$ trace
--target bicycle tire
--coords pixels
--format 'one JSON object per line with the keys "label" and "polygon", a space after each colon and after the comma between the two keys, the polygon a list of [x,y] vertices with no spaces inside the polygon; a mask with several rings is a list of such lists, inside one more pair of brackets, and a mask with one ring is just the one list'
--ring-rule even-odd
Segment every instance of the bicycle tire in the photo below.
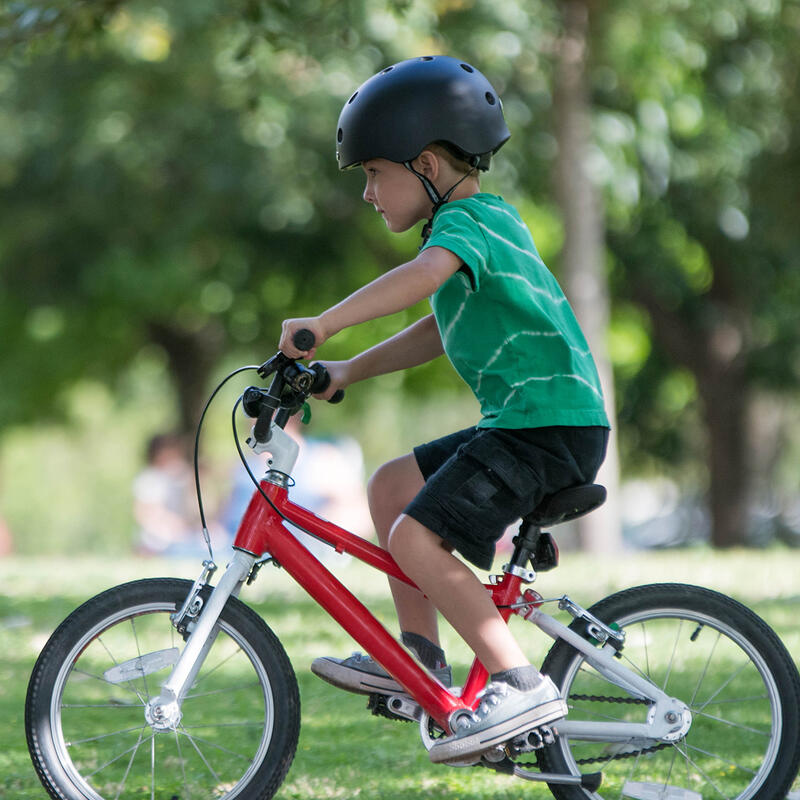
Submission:
{"label": "bicycle tire", "polygon": [[[762,619],[734,599],[704,588],[677,584],[654,584],[622,591],[600,601],[588,610],[600,620],[626,630],[626,640],[620,659],[690,706],[694,722],[685,737],[674,743],[657,743],[650,740],[624,744],[576,741],[563,736],[537,754],[541,771],[577,774],[602,770],[604,780],[599,790],[553,784],[548,785],[557,800],[598,800],[603,797],[661,797],[665,799],[713,797],[741,800],[777,800],[785,798],[800,764],[800,679],[795,665],[779,638]],[[649,706],[627,695],[586,664],[583,655],[563,641],[555,642],[541,668],[558,684],[571,707],[567,719],[600,719],[644,722]],[[588,638],[583,621],[575,620],[570,627]]]}
{"label": "bicycle tire", "polygon": [[[168,617],[183,604],[193,583],[176,579],[147,579],[124,584],[89,599],[62,622],[40,653],[29,682],[25,714],[28,748],[38,775],[49,795],[60,800],[130,800],[147,797],[213,798],[266,800],[273,796],[284,779],[295,755],[300,723],[300,702],[296,677],[280,641],[259,616],[236,598],[229,598],[219,618],[217,638],[182,705],[182,718],[175,729],[157,733],[142,713],[149,698],[157,694],[183,641]],[[129,678],[130,670],[147,663],[140,676]],[[205,586],[200,596],[206,601],[211,589]]]}

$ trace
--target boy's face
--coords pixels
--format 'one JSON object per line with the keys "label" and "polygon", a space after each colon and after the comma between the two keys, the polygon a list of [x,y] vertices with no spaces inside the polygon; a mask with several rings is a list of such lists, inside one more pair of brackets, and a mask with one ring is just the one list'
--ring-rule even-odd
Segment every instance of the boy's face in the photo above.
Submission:
{"label": "boy's face", "polygon": [[432,204],[419,179],[401,164],[384,159],[372,159],[361,163],[366,176],[366,185],[363,195],[365,202],[372,204],[381,215],[390,231],[399,233],[408,230],[418,222],[429,217],[432,210]]}

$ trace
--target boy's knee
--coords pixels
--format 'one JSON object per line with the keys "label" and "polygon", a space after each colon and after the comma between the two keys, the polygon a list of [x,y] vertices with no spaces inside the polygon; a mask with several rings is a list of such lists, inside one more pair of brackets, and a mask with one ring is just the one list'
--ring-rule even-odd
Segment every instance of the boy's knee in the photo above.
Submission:
{"label": "boy's knee", "polygon": [[384,464],[375,471],[368,481],[367,486],[367,497],[370,508],[377,504],[383,504],[385,501],[385,496],[390,483],[387,474],[389,464]]}
{"label": "boy's knee", "polygon": [[390,507],[395,508],[398,514],[411,501],[424,484],[424,480],[419,472],[415,462],[411,463],[407,458],[399,458],[384,464],[376,470],[369,480],[367,486],[367,498],[371,509]]}

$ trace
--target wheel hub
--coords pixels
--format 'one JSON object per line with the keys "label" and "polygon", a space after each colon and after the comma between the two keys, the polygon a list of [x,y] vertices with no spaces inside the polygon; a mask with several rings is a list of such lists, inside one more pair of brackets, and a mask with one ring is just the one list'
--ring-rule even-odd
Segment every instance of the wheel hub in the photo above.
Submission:
{"label": "wheel hub", "polygon": [[155,732],[160,732],[173,731],[177,729],[182,718],[180,707],[177,701],[163,702],[161,698],[154,698],[145,706],[145,717],[147,722]]}

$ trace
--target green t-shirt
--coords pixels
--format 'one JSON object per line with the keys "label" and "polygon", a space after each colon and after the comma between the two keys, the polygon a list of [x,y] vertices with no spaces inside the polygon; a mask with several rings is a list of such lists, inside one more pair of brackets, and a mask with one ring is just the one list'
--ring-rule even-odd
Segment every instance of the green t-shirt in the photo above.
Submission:
{"label": "green t-shirt", "polygon": [[449,202],[436,213],[430,236],[424,248],[438,246],[455,253],[465,266],[444,283],[430,299],[447,357],[478,398],[483,417],[478,426],[510,429],[552,426],[608,426],[598,374],[588,346],[566,297],[539,255],[528,228],[514,208],[496,196],[480,192],[470,198]]}

